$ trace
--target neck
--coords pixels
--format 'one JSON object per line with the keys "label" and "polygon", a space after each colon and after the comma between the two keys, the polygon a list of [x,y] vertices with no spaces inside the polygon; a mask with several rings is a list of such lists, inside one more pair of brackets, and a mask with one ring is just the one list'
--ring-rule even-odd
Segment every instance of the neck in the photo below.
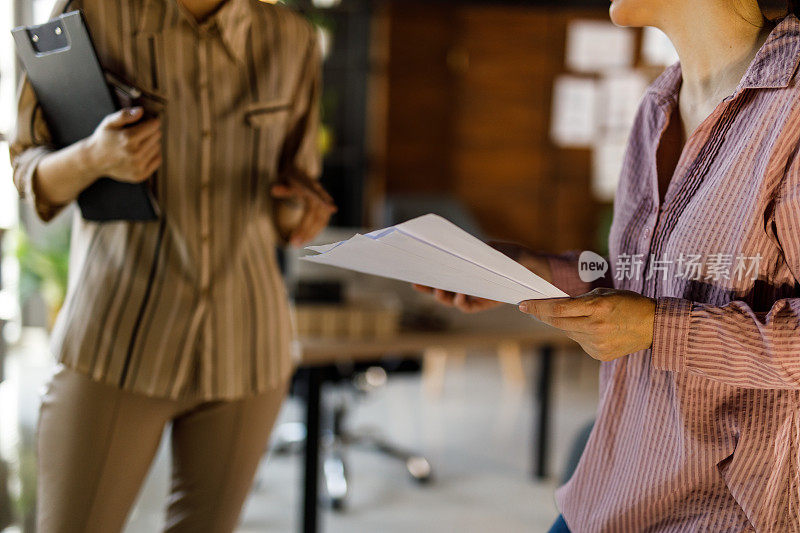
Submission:
{"label": "neck", "polygon": [[683,79],[682,96],[689,96],[692,100],[699,101],[717,98],[721,92],[735,88],[771,29],[771,25],[764,19],[756,0],[741,0],[737,2],[696,2],[693,9],[675,13],[675,19],[662,20],[659,26],[668,36],[679,54]]}
{"label": "neck", "polygon": [[195,19],[199,22],[210,16],[218,10],[227,0],[179,0],[186,10],[193,15]]}

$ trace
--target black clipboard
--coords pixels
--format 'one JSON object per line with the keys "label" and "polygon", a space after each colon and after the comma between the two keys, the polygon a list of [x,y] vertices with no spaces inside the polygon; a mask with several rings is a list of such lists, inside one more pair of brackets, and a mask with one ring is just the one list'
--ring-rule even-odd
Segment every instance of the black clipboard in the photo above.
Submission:
{"label": "black clipboard", "polygon": [[[19,57],[25,69],[53,138],[53,142],[61,149],[91,135],[104,117],[130,103],[120,101],[119,92],[112,92],[107,82],[80,11],[71,11],[41,25],[17,28],[12,31]],[[160,214],[156,201],[147,183],[125,183],[103,176],[79,194],[77,201],[84,219],[95,221],[132,220],[136,221],[157,220]]]}

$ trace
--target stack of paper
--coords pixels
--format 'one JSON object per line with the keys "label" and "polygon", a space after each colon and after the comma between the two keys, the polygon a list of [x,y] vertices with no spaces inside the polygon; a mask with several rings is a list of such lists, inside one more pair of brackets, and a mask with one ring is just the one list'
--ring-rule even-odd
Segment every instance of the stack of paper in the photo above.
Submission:
{"label": "stack of paper", "polygon": [[358,234],[348,240],[326,245],[307,247],[319,255],[304,256],[303,260],[324,264],[441,289],[513,304],[526,300],[566,296],[568,295],[524,267],[442,217],[428,214],[397,225],[364,235]]}

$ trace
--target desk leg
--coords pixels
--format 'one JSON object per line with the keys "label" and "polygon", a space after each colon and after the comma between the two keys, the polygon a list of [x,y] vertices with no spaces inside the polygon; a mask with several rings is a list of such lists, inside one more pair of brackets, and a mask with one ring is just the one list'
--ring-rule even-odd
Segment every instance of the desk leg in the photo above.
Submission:
{"label": "desk leg", "polygon": [[550,436],[550,411],[553,364],[553,346],[545,345],[540,348],[540,365],[538,369],[538,375],[531,381],[537,385],[533,389],[533,409],[534,413],[533,440],[536,444],[533,448],[533,477],[538,480],[546,479],[547,473],[548,445]]}
{"label": "desk leg", "polygon": [[316,367],[309,367],[306,407],[306,440],[304,454],[303,508],[302,529],[303,533],[318,533],[318,503],[320,439],[320,423],[322,374],[323,369]]}

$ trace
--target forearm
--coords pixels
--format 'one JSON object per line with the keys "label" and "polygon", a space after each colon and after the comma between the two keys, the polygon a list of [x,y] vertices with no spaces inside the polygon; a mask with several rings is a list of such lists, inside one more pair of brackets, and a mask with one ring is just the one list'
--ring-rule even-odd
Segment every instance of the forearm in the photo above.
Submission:
{"label": "forearm", "polygon": [[83,190],[94,182],[100,175],[97,162],[93,159],[88,138],[46,155],[40,160],[36,171],[33,177],[33,187],[42,200],[52,205],[65,205],[74,200]]}
{"label": "forearm", "polygon": [[598,288],[614,288],[612,275],[610,270],[607,270],[604,275],[593,281],[589,282],[583,281],[580,276],[579,264],[579,258],[580,252],[573,251],[558,255],[543,255],[542,257],[547,259],[551,274],[551,283],[567,293],[571,296],[577,296]]}
{"label": "forearm", "polygon": [[548,282],[552,283],[552,274],[549,262],[546,256],[519,244],[499,241],[490,241],[488,244],[492,247],[508,257],[521,264]]}

